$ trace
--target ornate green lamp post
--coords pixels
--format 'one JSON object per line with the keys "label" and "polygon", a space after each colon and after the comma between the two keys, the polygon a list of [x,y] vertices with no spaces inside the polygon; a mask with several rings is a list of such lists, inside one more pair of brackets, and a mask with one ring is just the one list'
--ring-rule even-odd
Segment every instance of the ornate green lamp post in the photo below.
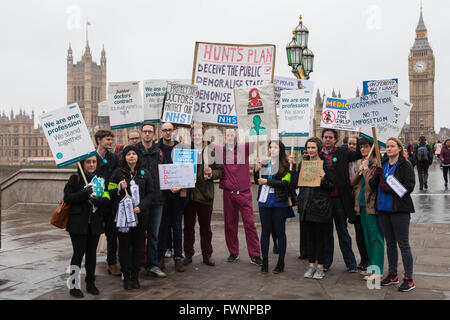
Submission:
{"label": "ornate green lamp post", "polygon": [[308,49],[307,45],[308,45],[309,30],[303,25],[302,20],[302,16],[300,16],[300,20],[299,24],[293,31],[292,40],[287,44],[286,48],[288,63],[288,65],[292,67],[292,73],[299,79],[309,79],[309,75],[313,70],[314,55],[312,51]]}

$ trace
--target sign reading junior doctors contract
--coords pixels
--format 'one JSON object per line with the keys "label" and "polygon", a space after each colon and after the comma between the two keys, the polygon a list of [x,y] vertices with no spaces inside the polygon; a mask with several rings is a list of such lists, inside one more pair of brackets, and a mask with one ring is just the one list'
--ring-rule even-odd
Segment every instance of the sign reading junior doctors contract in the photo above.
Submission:
{"label": "sign reading junior doctors contract", "polygon": [[233,91],[234,88],[260,86],[268,84],[273,82],[273,77],[275,57],[275,45],[249,45],[212,43],[196,42],[192,83],[198,86],[199,92],[196,102],[194,112],[194,120],[212,124],[221,125],[237,126],[238,122]]}
{"label": "sign reading junior doctors contract", "polygon": [[108,99],[109,109],[110,125],[111,129],[117,129],[138,126],[144,122],[144,112],[142,102],[142,97],[139,88],[139,81],[134,82],[110,82],[108,86]]}
{"label": "sign reading junior doctors contract", "polygon": [[90,157],[97,153],[90,136],[77,102],[66,107],[48,112],[41,115],[39,121],[54,157],[56,163],[59,168],[64,167]]}

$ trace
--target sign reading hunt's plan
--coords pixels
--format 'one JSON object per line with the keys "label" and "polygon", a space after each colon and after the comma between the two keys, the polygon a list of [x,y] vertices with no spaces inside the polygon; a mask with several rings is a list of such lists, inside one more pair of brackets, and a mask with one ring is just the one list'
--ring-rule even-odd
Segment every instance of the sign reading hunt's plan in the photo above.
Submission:
{"label": "sign reading hunt's plan", "polygon": [[187,85],[191,84],[191,80],[177,80],[148,80],[144,81],[144,120],[152,122],[160,122],[160,117],[161,119],[164,98],[166,91],[168,82],[173,82]]}
{"label": "sign reading hunt's plan", "polygon": [[326,97],[324,101],[321,117],[321,123],[320,127],[324,128],[328,128],[340,130],[354,131],[354,127],[353,127],[349,116],[348,109],[347,101],[342,99]]}
{"label": "sign reading hunt's plan", "polygon": [[375,126],[380,123],[392,123],[395,119],[394,112],[393,97],[390,92],[382,92],[378,94],[372,94],[354,98],[347,100],[348,111],[351,121],[351,126],[354,128],[366,127],[366,126],[370,127]]}
{"label": "sign reading hunt's plan", "polygon": [[[391,137],[399,137],[401,131],[412,108],[412,104],[397,97],[392,96],[394,115],[394,120],[390,122],[377,123],[375,127],[376,127],[376,132],[379,145],[385,148],[387,140]],[[364,127],[359,135],[373,142],[373,136],[372,131],[370,127]]]}
{"label": "sign reading hunt's plan", "polygon": [[139,81],[133,82],[110,82],[108,85],[108,99],[109,109],[110,125],[111,129],[117,129],[138,126],[144,122],[144,114],[142,102],[142,98],[139,87]]}
{"label": "sign reading hunt's plan", "polygon": [[186,163],[184,164],[158,164],[159,170],[160,190],[169,190],[173,188],[194,188],[195,184],[194,165]]}
{"label": "sign reading hunt's plan", "polygon": [[[236,110],[239,121],[239,129],[244,131],[251,138],[258,136],[270,137],[273,129],[277,129],[277,121],[275,103],[275,96],[273,83],[268,85],[255,87],[243,87],[234,89],[234,94],[237,110]],[[239,136],[239,140],[242,142],[245,137]]]}
{"label": "sign reading hunt's plan", "polygon": [[276,102],[277,112],[280,105],[281,92],[284,90],[292,90],[307,89],[311,91],[312,92],[314,88],[314,82],[310,80],[306,80],[294,78],[291,78],[275,76],[273,82],[275,89]]}
{"label": "sign reading hunt's plan", "polygon": [[234,100],[233,89],[241,87],[252,87],[265,85],[273,82],[273,77],[275,57],[275,45],[251,45],[225,44],[196,42],[192,83],[198,86],[199,92],[196,102],[194,112],[194,120],[216,125],[237,126],[238,122]]}
{"label": "sign reading hunt's plan", "polygon": [[363,81],[363,95],[374,94],[386,91],[390,92],[392,96],[393,95],[398,96],[398,80],[399,79],[395,78],[394,79],[380,80],[375,80]]}
{"label": "sign reading hunt's plan", "polygon": [[162,116],[161,121],[185,125],[190,125],[192,121],[192,118],[197,91],[197,86],[180,84],[173,82],[168,82],[165,96],[164,101],[163,112]]}
{"label": "sign reading hunt's plan", "polygon": [[48,112],[41,115],[39,121],[54,157],[56,163],[59,168],[64,167],[95,155],[96,151],[77,102],[66,107]]}
{"label": "sign reading hunt's plan", "polygon": [[312,91],[304,89],[306,90],[286,90],[281,92],[281,98],[279,112],[279,127],[278,131],[280,136],[309,136],[311,127],[312,101]]}

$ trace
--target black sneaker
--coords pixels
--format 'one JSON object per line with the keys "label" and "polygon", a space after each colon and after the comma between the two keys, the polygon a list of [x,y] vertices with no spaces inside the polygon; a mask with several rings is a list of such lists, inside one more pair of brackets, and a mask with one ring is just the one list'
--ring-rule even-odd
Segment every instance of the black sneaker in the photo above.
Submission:
{"label": "black sneaker", "polygon": [[260,257],[252,257],[250,261],[250,263],[261,266],[262,265],[262,261]]}
{"label": "black sneaker", "polygon": [[239,259],[239,255],[235,254],[231,254],[227,259],[227,262],[234,262]]}
{"label": "black sneaker", "polygon": [[388,275],[381,281],[381,285],[384,286],[392,285],[394,284],[398,284],[399,282],[398,276],[396,275],[391,275],[389,272]]}
{"label": "black sneaker", "polygon": [[84,296],[84,295],[80,289],[72,288],[74,289],[70,289],[70,295],[76,298],[83,298]]}
{"label": "black sneaker", "polygon": [[398,290],[402,292],[406,292],[414,289],[415,287],[414,281],[413,280],[408,278],[409,277],[405,277],[402,284],[399,286]]}
{"label": "black sneaker", "polygon": [[427,189],[428,189],[428,187],[427,183],[424,183],[424,188]]}

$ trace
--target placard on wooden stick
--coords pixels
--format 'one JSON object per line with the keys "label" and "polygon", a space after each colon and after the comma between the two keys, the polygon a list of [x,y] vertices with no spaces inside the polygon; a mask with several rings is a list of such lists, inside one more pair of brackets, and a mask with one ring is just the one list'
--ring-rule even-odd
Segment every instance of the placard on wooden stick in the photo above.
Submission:
{"label": "placard on wooden stick", "polygon": [[323,160],[304,160],[301,164],[301,168],[298,182],[298,186],[303,187],[319,187],[321,182],[320,173],[323,169]]}

